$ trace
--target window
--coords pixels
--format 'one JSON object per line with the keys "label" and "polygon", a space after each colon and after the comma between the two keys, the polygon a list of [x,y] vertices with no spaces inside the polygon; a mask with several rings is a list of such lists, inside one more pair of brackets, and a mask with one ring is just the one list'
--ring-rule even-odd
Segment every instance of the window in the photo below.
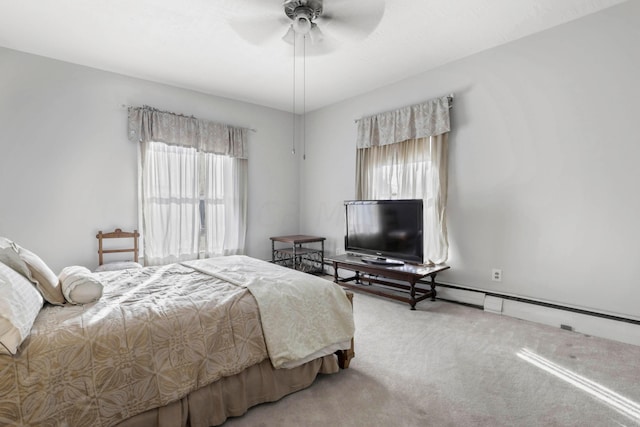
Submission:
{"label": "window", "polygon": [[431,142],[430,138],[420,138],[399,143],[372,147],[358,150],[359,179],[358,192],[358,197],[362,199],[398,199],[419,198],[428,199],[431,193],[427,184],[431,171],[431,161],[429,155],[429,150]]}
{"label": "window", "polygon": [[451,127],[449,111],[452,105],[453,95],[433,99],[395,110],[365,117],[356,121],[358,125],[357,141],[356,190],[357,197],[361,199],[389,199],[420,198],[424,199],[424,224],[425,240],[424,244],[425,262],[444,263],[448,257],[448,243],[446,225],[447,174],[447,156],[448,136]]}
{"label": "window", "polygon": [[[424,155],[409,157],[402,153],[403,145],[408,145],[411,141],[382,147],[372,147],[366,154],[373,158],[370,161],[375,184],[371,187],[376,199],[394,199],[421,198],[428,200],[431,196],[425,183],[426,178],[429,174],[431,163]],[[421,151],[426,148],[420,147]]]}
{"label": "window", "polygon": [[413,139],[397,143],[357,149],[357,198],[362,199],[423,199],[424,207],[425,247],[425,261],[440,263],[446,261],[448,249],[444,212],[446,205],[446,168],[447,139],[445,135]]}
{"label": "window", "polygon": [[148,106],[128,108],[128,139],[139,144],[139,221],[141,225],[145,265],[163,264],[202,257],[243,253],[245,242],[247,194],[247,129],[199,119],[194,117],[160,110]]}
{"label": "window", "polygon": [[142,161],[140,209],[142,214],[143,234],[145,241],[145,264],[154,265],[212,256],[243,253],[246,224],[246,186],[247,160],[209,153],[199,152],[191,147],[170,145],[158,142],[149,142],[145,147]]}

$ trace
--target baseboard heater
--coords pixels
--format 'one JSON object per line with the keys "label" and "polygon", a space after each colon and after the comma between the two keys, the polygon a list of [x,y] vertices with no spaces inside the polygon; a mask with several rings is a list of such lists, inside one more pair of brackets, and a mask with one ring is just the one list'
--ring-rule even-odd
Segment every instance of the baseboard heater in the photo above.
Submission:
{"label": "baseboard heater", "polygon": [[[531,299],[493,292],[471,288],[463,286],[436,282],[436,287],[442,287],[481,294],[492,297],[529,304],[586,315],[636,325],[640,325],[640,320],[634,319],[583,309]],[[478,308],[483,309],[483,305],[457,301],[438,297],[436,298]],[[325,261],[325,265],[332,267],[332,263]]]}
{"label": "baseboard heater", "polygon": [[[481,290],[455,285],[440,283],[436,282],[436,287],[442,287],[470,292],[474,292],[498,298],[546,307],[561,310],[587,315],[617,321],[628,323],[636,325],[640,325],[640,320],[632,319],[624,317],[593,311],[546,302],[509,295]],[[462,303],[462,304],[476,307],[482,309],[483,306],[474,304]]]}

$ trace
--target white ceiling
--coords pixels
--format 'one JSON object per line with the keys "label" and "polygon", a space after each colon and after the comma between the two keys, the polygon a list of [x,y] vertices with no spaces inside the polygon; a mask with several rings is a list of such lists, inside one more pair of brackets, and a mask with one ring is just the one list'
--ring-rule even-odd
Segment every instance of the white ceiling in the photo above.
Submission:
{"label": "white ceiling", "polygon": [[[0,0],[0,46],[100,69],[284,110],[291,111],[293,103],[293,48],[281,40],[287,28],[281,0]],[[330,22],[324,28],[328,44],[334,35],[331,53],[306,56],[306,90],[304,94],[306,111],[311,111],[395,82],[469,55],[567,22],[625,1],[621,0],[385,0],[324,0],[324,12],[349,23],[354,7],[362,8],[362,16],[376,10],[383,13],[377,27],[365,37],[346,36],[342,33],[331,34]],[[263,34],[262,43],[250,42],[236,31],[249,25],[255,26],[254,35]],[[302,81],[297,89],[297,112],[302,108]],[[298,79],[301,79],[302,59],[296,62]]]}

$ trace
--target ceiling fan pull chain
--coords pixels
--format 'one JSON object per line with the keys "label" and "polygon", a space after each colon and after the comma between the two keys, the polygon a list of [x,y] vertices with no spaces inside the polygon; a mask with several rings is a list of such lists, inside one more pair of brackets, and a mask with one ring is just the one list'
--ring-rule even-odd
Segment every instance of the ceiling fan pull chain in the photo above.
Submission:
{"label": "ceiling fan pull chain", "polygon": [[296,45],[295,40],[296,38],[294,34],[293,43],[293,91],[292,89],[293,97],[292,103],[293,105],[293,112],[292,116],[293,120],[293,124],[292,147],[292,155],[295,155],[295,149],[296,127]]}
{"label": "ceiling fan pull chain", "polygon": [[306,43],[307,37],[306,33],[303,37],[303,160],[306,160]]}

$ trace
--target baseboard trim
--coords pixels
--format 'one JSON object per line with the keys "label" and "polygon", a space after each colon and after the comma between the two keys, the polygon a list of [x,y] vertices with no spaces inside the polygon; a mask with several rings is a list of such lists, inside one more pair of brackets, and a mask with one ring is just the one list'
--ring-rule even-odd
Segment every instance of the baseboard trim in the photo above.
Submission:
{"label": "baseboard trim", "polygon": [[[569,311],[586,315],[604,318],[617,321],[631,323],[636,325],[640,325],[640,320],[639,320],[593,311],[552,303],[530,299],[504,294],[479,290],[471,288],[467,288],[462,286],[440,283],[436,283],[436,287],[442,287],[470,292],[479,293],[488,296],[500,298],[505,300],[509,300],[542,306],[555,309]],[[482,309],[482,304],[479,305]]]}
{"label": "baseboard trim", "polygon": [[565,329],[569,329],[579,333],[601,337],[640,346],[640,320],[603,313],[531,299],[470,288],[452,284],[436,283],[439,299],[470,305],[495,314],[509,316]]}
{"label": "baseboard trim", "polygon": [[560,328],[569,329],[574,332],[604,338],[635,345],[640,346],[640,320],[586,309],[495,292],[448,283],[435,282],[439,299],[482,309],[489,313],[508,316]]}

